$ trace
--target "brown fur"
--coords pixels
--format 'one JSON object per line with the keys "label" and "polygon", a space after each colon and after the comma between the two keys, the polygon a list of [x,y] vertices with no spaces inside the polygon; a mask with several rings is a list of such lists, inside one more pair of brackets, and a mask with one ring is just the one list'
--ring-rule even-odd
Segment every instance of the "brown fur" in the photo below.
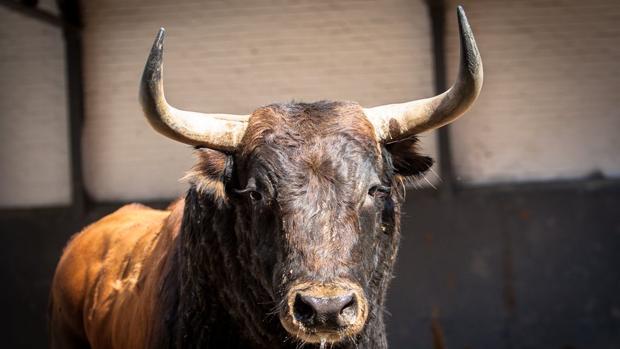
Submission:
{"label": "brown fur", "polygon": [[59,263],[52,283],[51,302],[51,346],[55,348],[73,348],[77,338],[80,344],[90,343],[91,348],[146,348],[150,337],[158,328],[152,325],[153,319],[159,317],[160,310],[156,300],[169,260],[170,248],[177,238],[184,204],[182,200],[168,211],[160,211],[134,204],[125,206],[85,229],[73,238],[65,250]]}

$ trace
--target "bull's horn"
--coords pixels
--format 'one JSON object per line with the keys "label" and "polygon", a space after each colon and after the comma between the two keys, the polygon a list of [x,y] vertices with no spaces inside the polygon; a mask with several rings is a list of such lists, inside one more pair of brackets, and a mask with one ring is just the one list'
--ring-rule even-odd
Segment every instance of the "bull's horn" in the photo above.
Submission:
{"label": "bull's horn", "polygon": [[249,116],[222,114],[207,114],[180,110],[173,107],[167,103],[164,94],[162,75],[163,65],[163,44],[165,31],[162,27],[158,33],[145,66],[140,86],[140,100],[146,117],[151,125],[160,133],[170,138],[180,142],[196,146],[202,146],[217,150],[228,152],[234,151],[244,134]]}
{"label": "bull's horn", "polygon": [[459,23],[461,51],[460,67],[457,79],[453,86],[447,91],[434,97],[397,104],[386,105],[369,108],[363,110],[375,128],[377,138],[386,143],[398,141],[419,133],[446,125],[462,115],[473,103],[479,94],[483,83],[483,68],[481,58],[463,8],[460,6],[456,9]]}

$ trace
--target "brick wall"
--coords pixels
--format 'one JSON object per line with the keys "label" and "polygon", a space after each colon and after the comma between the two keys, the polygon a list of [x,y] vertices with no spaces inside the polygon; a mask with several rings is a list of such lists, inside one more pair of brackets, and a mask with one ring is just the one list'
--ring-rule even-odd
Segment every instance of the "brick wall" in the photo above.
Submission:
{"label": "brick wall", "polygon": [[[84,169],[87,189],[95,200],[138,200],[176,197],[186,186],[177,181],[193,162],[190,148],[159,136],[146,124],[137,101],[138,80],[155,32],[159,26],[167,27],[166,74],[167,95],[172,103],[185,109],[246,113],[263,104],[287,100],[350,99],[369,106],[433,95],[429,21],[423,1],[369,1],[361,0],[329,1],[184,1],[173,5],[166,1],[97,0],[84,2],[84,30],[86,101],[86,123],[84,133]],[[464,3],[485,62],[485,84],[480,98],[468,115],[455,123],[451,129],[455,165],[460,181],[471,183],[579,178],[597,173],[620,176],[620,137],[616,136],[620,126],[615,89],[620,83],[619,57],[620,7],[615,1],[509,1],[468,0]],[[61,30],[0,8],[0,75],[0,106],[3,111],[0,120],[0,206],[66,205],[70,199],[63,47]],[[458,47],[454,2],[449,2],[447,28],[449,78],[456,74]],[[422,136],[427,152],[434,153],[434,133]],[[46,0],[41,7],[54,12],[53,0]]]}
{"label": "brick wall", "polygon": [[[0,91],[0,207],[14,207],[60,205],[68,204],[71,198],[67,127],[67,105],[65,89],[65,68],[63,38],[60,29],[23,16],[0,6],[0,9]],[[50,9],[54,1],[42,1],[42,7]]]}
{"label": "brick wall", "polygon": [[[478,183],[491,182],[580,178],[596,173],[618,177],[620,173],[620,112],[618,108],[618,87],[620,83],[620,2],[611,0],[583,1],[572,0],[556,1],[526,0],[519,1],[465,0],[458,2],[465,6],[484,61],[485,82],[480,99],[467,116],[456,122],[451,130],[456,169],[463,181]],[[452,2],[448,9],[448,37],[451,77],[456,74],[458,47],[454,8],[457,2]]]}
{"label": "brick wall", "polygon": [[[177,181],[192,164],[191,150],[186,146],[168,140],[154,132],[145,121],[137,100],[138,83],[148,51],[158,27],[163,26],[168,30],[165,58],[165,81],[167,97],[172,104],[185,109],[218,112],[249,113],[258,106],[278,101],[334,99],[356,100],[366,106],[395,102],[430,96],[433,92],[429,22],[426,9],[422,1],[393,0],[385,1],[348,0],[342,1],[186,1],[175,3],[159,0],[146,2],[134,0],[116,1],[84,1],[85,17],[86,126],[84,136],[84,168],[88,191],[97,200],[134,200],[171,197],[180,194],[186,185]],[[427,149],[433,150],[433,134],[422,136]]]}

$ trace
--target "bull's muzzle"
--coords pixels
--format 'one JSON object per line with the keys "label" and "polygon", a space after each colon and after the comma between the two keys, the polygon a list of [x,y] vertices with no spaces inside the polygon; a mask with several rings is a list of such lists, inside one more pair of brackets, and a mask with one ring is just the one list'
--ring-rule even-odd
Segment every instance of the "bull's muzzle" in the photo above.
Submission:
{"label": "bull's muzzle", "polygon": [[287,295],[287,306],[280,315],[280,319],[285,329],[292,335],[304,342],[311,343],[330,342],[334,343],[355,335],[362,330],[366,321],[368,312],[368,304],[363,292],[359,286],[354,283],[346,281],[332,283],[300,283],[291,287]]}

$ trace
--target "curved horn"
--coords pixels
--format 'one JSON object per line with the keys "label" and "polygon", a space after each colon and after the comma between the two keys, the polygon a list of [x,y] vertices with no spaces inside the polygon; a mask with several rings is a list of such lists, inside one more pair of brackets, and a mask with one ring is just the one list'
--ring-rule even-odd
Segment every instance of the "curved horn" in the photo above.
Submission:
{"label": "curved horn", "polygon": [[176,141],[196,146],[203,146],[213,149],[229,152],[234,151],[243,136],[247,126],[248,116],[224,114],[207,114],[180,110],[173,107],[167,103],[164,94],[162,75],[163,65],[163,43],[165,35],[165,30],[160,28],[152,47],[142,75],[140,87],[140,100],[145,116],[154,129],[160,133]]}
{"label": "curved horn", "polygon": [[473,103],[479,94],[483,83],[483,68],[481,58],[472,32],[463,8],[458,6],[457,11],[460,33],[461,53],[459,74],[456,81],[449,90],[435,97],[397,104],[386,105],[363,109],[365,113],[375,128],[377,138],[385,143],[394,142],[422,132],[440,127],[453,121],[465,112]]}

